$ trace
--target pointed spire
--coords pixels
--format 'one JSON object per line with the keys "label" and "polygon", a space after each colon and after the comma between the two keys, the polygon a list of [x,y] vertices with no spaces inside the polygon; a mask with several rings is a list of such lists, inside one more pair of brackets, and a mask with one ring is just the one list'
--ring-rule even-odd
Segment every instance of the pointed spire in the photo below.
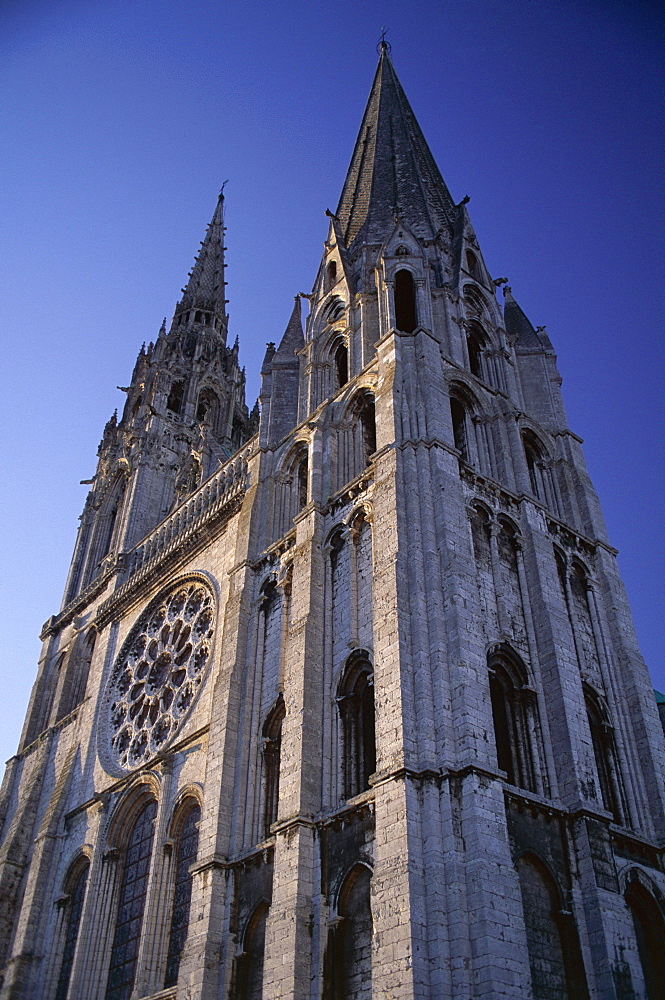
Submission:
{"label": "pointed spire", "polygon": [[455,206],[397,77],[388,53],[388,45],[383,41],[380,48],[380,59],[336,214],[347,246],[356,241],[379,243],[386,239],[398,217],[420,238],[433,238],[440,229],[452,227]]}
{"label": "pointed spire", "polygon": [[[224,230],[223,215],[224,197],[222,188],[219,195],[214,213],[197,256],[186,287],[183,290],[183,297],[176,307],[174,321],[183,313],[190,310],[200,310],[209,317],[203,316],[198,320],[209,324],[211,316],[220,322],[224,332],[227,324],[225,291]],[[194,317],[189,317],[192,322]]]}
{"label": "pointed spire", "polygon": [[542,351],[545,346],[528,318],[512,295],[512,290],[509,285],[505,285],[503,290],[504,298],[504,322],[507,334],[515,339],[517,348],[527,351]]}
{"label": "pointed spire", "polygon": [[[301,307],[300,296],[296,294],[294,305],[290,319],[276,353],[275,358],[294,361],[294,355],[304,344],[301,315]],[[296,367],[299,361],[295,360]]]}

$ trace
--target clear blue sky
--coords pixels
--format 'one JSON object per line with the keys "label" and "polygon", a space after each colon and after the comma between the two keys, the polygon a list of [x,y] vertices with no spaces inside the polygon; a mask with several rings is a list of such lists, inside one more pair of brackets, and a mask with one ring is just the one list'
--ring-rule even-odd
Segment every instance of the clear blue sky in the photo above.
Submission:
{"label": "clear blue sky", "polygon": [[469,210],[491,273],[509,277],[515,296],[536,326],[545,323],[558,355],[570,425],[581,436],[631,599],[643,651],[658,687],[665,691],[663,644],[663,260],[664,25],[659,3],[553,0],[318,0],[271,3],[201,0],[5,0],[0,9],[1,326],[2,330],[3,534],[0,761],[14,753],[37,662],[41,623],[58,610],[78,523],[104,423],[125,397],[114,387],[127,384],[140,343],[154,338],[163,317],[170,317],[225,178],[231,336],[239,335],[252,406],[265,342],[280,338],[297,292],[310,290],[326,233],[325,209],[336,205],[375,68],[378,35],[385,24],[398,74],[455,200],[471,195]]}

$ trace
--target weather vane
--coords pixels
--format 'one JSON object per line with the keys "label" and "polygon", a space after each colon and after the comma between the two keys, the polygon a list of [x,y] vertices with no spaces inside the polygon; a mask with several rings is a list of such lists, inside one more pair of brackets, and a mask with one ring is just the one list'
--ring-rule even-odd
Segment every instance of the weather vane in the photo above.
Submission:
{"label": "weather vane", "polygon": [[379,54],[384,50],[390,53],[391,49],[391,45],[387,42],[385,37],[388,29],[384,25],[381,32],[380,40],[377,46],[377,51]]}

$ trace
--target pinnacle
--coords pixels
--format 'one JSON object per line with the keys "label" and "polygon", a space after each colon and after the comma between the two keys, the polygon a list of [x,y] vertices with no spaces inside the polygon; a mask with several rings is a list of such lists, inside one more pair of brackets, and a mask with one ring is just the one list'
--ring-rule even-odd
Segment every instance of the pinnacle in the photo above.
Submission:
{"label": "pinnacle", "polygon": [[291,316],[283,336],[276,354],[283,357],[291,359],[296,351],[303,347],[304,341],[301,317],[301,308],[300,297],[296,295]]}
{"label": "pinnacle", "polygon": [[347,246],[356,241],[380,243],[387,239],[397,217],[420,238],[433,238],[441,228],[450,228],[453,222],[455,206],[394,70],[387,45],[382,44],[379,62],[336,214]]}

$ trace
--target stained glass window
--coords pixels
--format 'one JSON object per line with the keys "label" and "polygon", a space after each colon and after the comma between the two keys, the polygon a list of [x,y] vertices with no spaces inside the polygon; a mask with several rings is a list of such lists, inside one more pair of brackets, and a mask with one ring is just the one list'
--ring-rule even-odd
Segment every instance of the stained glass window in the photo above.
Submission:
{"label": "stained glass window", "polygon": [[177,983],[181,955],[187,935],[189,920],[192,885],[192,879],[189,869],[197,857],[199,833],[200,808],[196,806],[189,811],[182,828],[177,847],[175,886],[165,981],[165,988]]}
{"label": "stained glass window", "polygon": [[67,927],[61,967],[56,991],[55,1000],[65,1000],[67,994],[73,963],[74,953],[76,945],[88,877],[89,865],[87,864],[79,872],[70,894],[68,904]]}
{"label": "stained glass window", "polygon": [[135,822],[128,840],[118,910],[105,998],[109,1000],[129,1000],[134,984],[154,834],[154,824],[157,808],[156,802],[152,800],[144,807]]}

